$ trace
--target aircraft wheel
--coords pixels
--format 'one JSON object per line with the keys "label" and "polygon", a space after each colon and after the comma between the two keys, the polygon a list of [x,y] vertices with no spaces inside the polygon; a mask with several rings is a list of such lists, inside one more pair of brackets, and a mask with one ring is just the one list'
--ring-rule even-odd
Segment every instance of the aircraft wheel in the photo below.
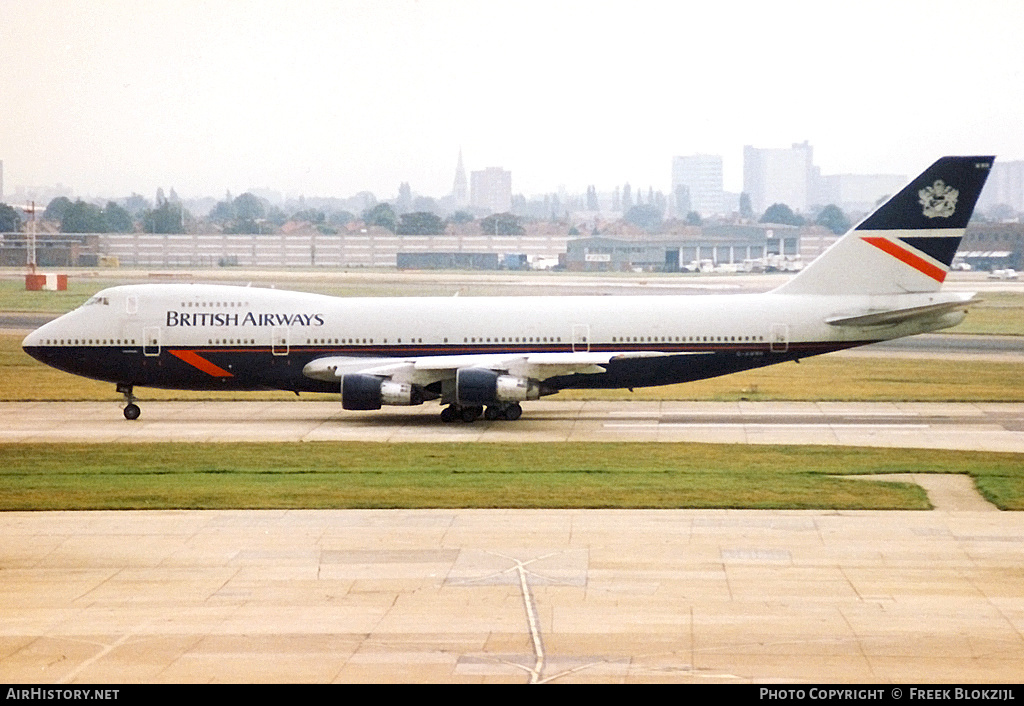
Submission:
{"label": "aircraft wheel", "polygon": [[504,413],[505,419],[509,421],[516,421],[521,417],[522,413],[521,405],[517,403],[512,403],[505,408]]}
{"label": "aircraft wheel", "polygon": [[503,416],[503,410],[499,406],[495,405],[487,406],[484,416],[486,420],[491,421],[497,420]]}
{"label": "aircraft wheel", "polygon": [[134,420],[140,417],[141,411],[139,407],[135,404],[129,404],[124,408],[123,413],[127,420]]}
{"label": "aircraft wheel", "polygon": [[443,423],[450,423],[456,420],[456,414],[454,406],[449,405],[441,410],[440,416]]}
{"label": "aircraft wheel", "polygon": [[472,423],[481,416],[483,412],[483,408],[478,406],[469,406],[461,408],[460,416],[463,422],[468,423]]}

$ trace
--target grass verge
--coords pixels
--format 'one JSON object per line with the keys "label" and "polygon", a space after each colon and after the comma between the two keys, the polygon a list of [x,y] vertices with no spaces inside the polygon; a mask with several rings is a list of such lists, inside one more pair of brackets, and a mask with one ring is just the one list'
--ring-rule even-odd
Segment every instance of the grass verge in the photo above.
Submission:
{"label": "grass verge", "polygon": [[987,497],[1003,509],[1024,510],[1024,454],[930,450],[691,444],[591,443],[546,444],[385,444],[354,442],[319,442],[315,443],[123,444],[0,445],[0,510],[363,508],[771,508],[794,509],[928,509],[925,493],[915,485],[843,480],[841,474],[948,472],[970,474]]}
{"label": "grass verge", "polygon": [[990,335],[1024,335],[1024,294],[1013,292],[987,292],[979,295],[980,302],[972,306],[968,315],[962,323],[947,331],[948,333]]}

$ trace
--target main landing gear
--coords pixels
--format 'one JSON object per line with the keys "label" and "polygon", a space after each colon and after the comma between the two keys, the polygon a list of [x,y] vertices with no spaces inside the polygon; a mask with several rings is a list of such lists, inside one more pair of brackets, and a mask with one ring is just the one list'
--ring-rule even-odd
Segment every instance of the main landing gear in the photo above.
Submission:
{"label": "main landing gear", "polygon": [[116,391],[123,394],[125,399],[126,404],[123,410],[123,414],[127,420],[133,420],[138,419],[141,413],[140,407],[135,404],[135,399],[133,393],[133,386],[128,384],[117,383]]}
{"label": "main landing gear", "polygon": [[465,423],[472,423],[481,416],[490,421],[503,419],[510,421],[518,420],[522,414],[522,409],[520,403],[500,403],[487,406],[486,410],[481,406],[460,406],[452,404],[444,408],[441,412],[441,420],[446,423],[451,423],[460,420]]}

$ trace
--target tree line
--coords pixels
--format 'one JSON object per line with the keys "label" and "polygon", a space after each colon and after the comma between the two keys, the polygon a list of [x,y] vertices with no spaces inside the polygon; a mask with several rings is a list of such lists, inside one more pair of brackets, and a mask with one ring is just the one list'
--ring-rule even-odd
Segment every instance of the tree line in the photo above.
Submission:
{"label": "tree line", "polygon": [[[392,204],[385,202],[377,203],[363,210],[359,216],[345,210],[327,212],[314,208],[303,208],[290,214],[247,191],[235,198],[228,194],[213,207],[206,219],[225,233],[242,234],[273,233],[291,219],[309,222],[325,235],[335,234],[348,223],[358,219],[368,227],[379,226],[399,235],[443,235],[451,223],[461,224],[477,220],[469,211],[457,211],[446,219],[428,210],[398,213]],[[193,231],[199,220],[185,208],[172,189],[168,198],[159,189],[155,207],[136,193],[123,201],[123,206],[111,200],[102,206],[61,196],[51,200],[43,214],[43,219],[59,222],[62,233],[130,233],[139,230],[146,233],[169,234]],[[623,220],[649,232],[657,232],[664,224],[662,208],[655,202],[632,205],[623,215]],[[524,217],[502,212],[480,219],[480,233],[494,235],[516,235],[524,233]],[[785,204],[775,203],[766,210],[758,222],[801,226],[810,222]],[[818,213],[813,222],[839,234],[849,229],[851,221],[839,207],[829,204]],[[0,232],[17,232],[24,221],[15,209],[0,203]],[[741,217],[752,220],[749,197],[742,193],[740,201]],[[689,211],[682,220],[685,224],[699,226],[704,221],[697,212]],[[596,199],[596,193],[592,186],[588,190],[588,206]]]}

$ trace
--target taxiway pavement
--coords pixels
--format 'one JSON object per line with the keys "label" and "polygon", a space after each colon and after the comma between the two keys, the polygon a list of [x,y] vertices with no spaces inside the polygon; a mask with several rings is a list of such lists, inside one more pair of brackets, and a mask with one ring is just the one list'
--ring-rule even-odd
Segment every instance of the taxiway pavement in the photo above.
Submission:
{"label": "taxiway pavement", "polygon": [[0,681],[9,683],[240,682],[725,682],[1020,683],[1024,669],[1024,512],[863,512],[692,510],[606,511],[536,510],[292,511],[0,512]]}
{"label": "taxiway pavement", "polygon": [[392,407],[375,412],[347,412],[335,401],[293,401],[230,402],[198,401],[143,402],[143,416],[137,421],[124,420],[118,402],[0,402],[0,443],[125,442],[331,441],[346,440],[386,442],[497,442],[628,441],[671,442],[684,441],[752,444],[808,444],[930,448],[1024,452],[1024,403],[775,402],[723,402],[541,401],[525,406],[523,418],[516,422],[441,423],[436,405],[407,408]]}

